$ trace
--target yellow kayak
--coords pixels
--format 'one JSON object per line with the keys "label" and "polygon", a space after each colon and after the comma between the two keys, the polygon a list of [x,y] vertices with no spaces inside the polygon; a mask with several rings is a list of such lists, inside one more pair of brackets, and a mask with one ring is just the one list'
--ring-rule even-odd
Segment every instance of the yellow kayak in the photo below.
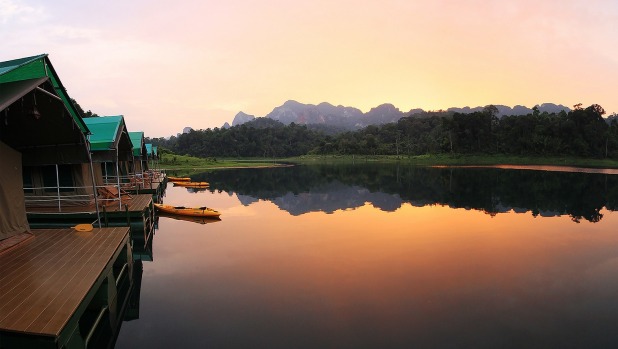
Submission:
{"label": "yellow kayak", "polygon": [[181,206],[175,206],[155,203],[154,206],[159,210],[166,213],[180,215],[184,216],[201,217],[219,217],[220,213],[213,209],[206,207],[197,207],[193,208]]}
{"label": "yellow kayak", "polygon": [[209,183],[207,182],[190,182],[192,181],[187,182],[183,181],[184,182],[173,182],[175,186],[192,187],[205,187],[209,186]]}
{"label": "yellow kayak", "polygon": [[192,180],[188,177],[181,177],[167,176],[168,180],[174,182],[188,182]]}

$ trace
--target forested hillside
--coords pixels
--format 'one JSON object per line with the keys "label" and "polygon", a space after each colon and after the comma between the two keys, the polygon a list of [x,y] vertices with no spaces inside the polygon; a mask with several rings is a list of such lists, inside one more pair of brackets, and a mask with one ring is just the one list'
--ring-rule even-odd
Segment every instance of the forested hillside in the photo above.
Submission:
{"label": "forested hillside", "polygon": [[470,113],[446,112],[425,112],[401,118],[398,122],[375,126],[369,126],[361,130],[332,135],[295,124],[286,125],[268,118],[258,118],[251,122],[225,129],[212,129],[193,131],[168,140],[161,138],[149,140],[154,144],[167,148],[177,153],[203,157],[284,157],[308,154],[416,155],[431,153],[480,153],[547,156],[564,155],[601,158],[606,157],[618,158],[618,121],[614,116],[604,119],[605,112],[601,106],[594,104],[585,108],[578,104],[569,112],[550,113],[541,111],[536,107],[527,115],[498,117],[498,109],[493,106],[487,106],[483,110]]}

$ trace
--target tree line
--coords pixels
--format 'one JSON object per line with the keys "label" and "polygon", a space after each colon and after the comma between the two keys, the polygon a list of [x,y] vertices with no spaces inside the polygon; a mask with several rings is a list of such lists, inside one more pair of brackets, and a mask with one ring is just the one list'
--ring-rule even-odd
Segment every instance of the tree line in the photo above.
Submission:
{"label": "tree line", "polygon": [[470,113],[434,111],[420,113],[401,118],[398,122],[381,125],[371,125],[361,130],[332,134],[292,123],[286,126],[275,120],[260,118],[245,124],[229,128],[198,130],[167,139],[161,138],[149,139],[153,143],[177,153],[201,157],[285,157],[309,154],[408,155],[447,153],[476,153],[543,156],[572,156],[601,158],[605,157],[618,158],[618,121],[615,114],[605,120],[605,111],[600,105],[594,104],[584,109],[579,103],[569,112],[552,113],[542,112],[536,107],[527,115],[498,117],[498,109],[490,104],[481,111]]}

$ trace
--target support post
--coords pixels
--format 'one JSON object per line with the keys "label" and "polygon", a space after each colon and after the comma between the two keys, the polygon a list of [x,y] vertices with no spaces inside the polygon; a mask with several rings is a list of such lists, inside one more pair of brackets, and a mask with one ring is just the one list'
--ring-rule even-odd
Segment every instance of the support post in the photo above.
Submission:
{"label": "support post", "polygon": [[119,161],[119,156],[118,152],[119,152],[118,148],[116,148],[116,170],[117,180],[118,192],[119,206],[119,210],[123,209],[122,208],[121,193],[120,180]]}
{"label": "support post", "polygon": [[58,205],[58,209],[60,213],[61,211],[61,202],[60,193],[59,174],[59,169],[58,164],[55,164],[56,173],[57,185],[57,189]]}
{"label": "support post", "polygon": [[92,158],[92,154],[90,151],[90,142],[87,142],[88,151],[89,157],[89,161],[91,177],[93,193],[95,203],[97,218],[98,224],[98,228],[101,228],[101,220],[99,207],[98,202],[98,195],[97,191],[96,186],[94,171]]}

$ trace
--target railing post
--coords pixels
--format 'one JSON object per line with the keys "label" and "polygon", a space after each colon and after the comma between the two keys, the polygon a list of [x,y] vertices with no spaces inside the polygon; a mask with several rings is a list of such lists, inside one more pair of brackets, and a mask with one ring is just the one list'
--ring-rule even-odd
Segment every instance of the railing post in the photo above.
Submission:
{"label": "railing post", "polygon": [[128,204],[125,204],[125,209],[127,221],[128,226],[129,226],[130,229],[131,227],[131,222],[129,208]]}
{"label": "railing post", "polygon": [[105,227],[109,227],[109,224],[107,215],[106,206],[101,207],[103,208],[103,213],[104,217]]}
{"label": "railing post", "polygon": [[[96,187],[96,182],[94,172],[93,162],[92,158],[92,154],[90,151],[90,142],[87,142],[90,169],[93,193],[96,210],[97,217],[98,223],[98,227],[101,228],[101,220],[99,207],[98,200],[98,193]],[[89,137],[88,135],[88,139],[89,141]]]}
{"label": "railing post", "polygon": [[121,193],[120,181],[119,162],[118,147],[116,150],[116,172],[117,178],[118,192],[119,206],[119,210],[123,209],[122,208]]}
{"label": "railing post", "polygon": [[61,201],[60,194],[59,177],[59,169],[58,164],[55,164],[56,173],[57,185],[58,206],[59,213],[60,211],[61,213]]}

